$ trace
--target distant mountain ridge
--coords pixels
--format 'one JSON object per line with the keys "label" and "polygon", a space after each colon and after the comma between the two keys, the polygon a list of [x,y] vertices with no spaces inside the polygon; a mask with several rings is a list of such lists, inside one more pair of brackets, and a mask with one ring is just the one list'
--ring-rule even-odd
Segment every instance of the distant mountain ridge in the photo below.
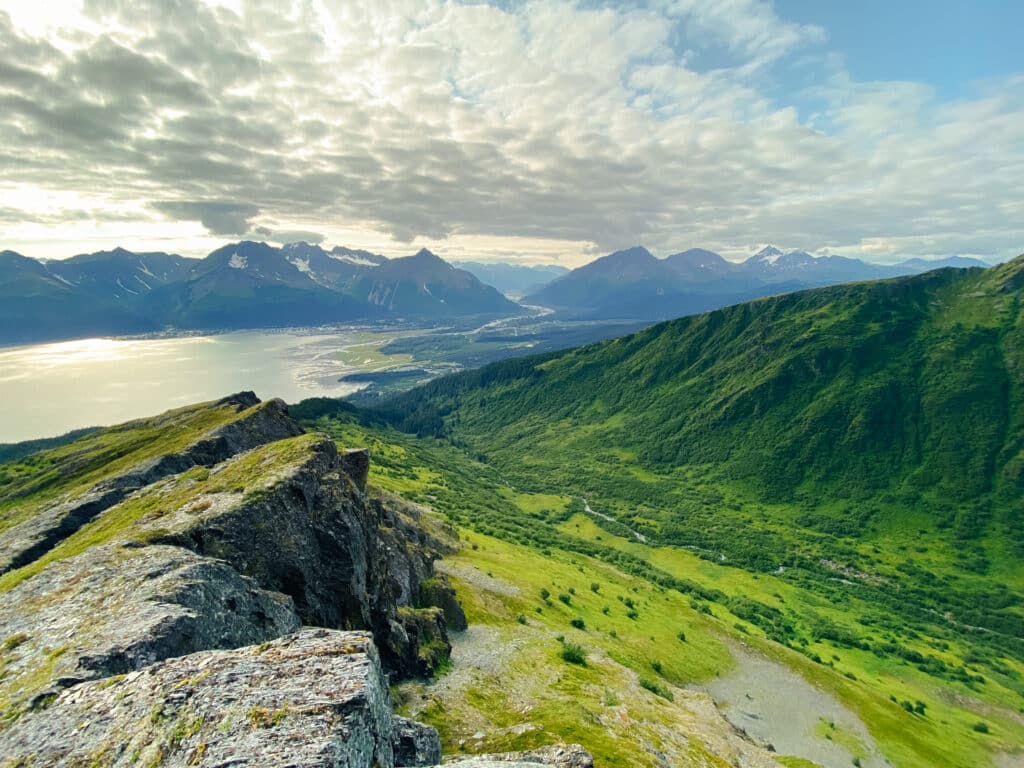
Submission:
{"label": "distant mountain ridge", "polygon": [[536,292],[549,282],[570,272],[568,268],[558,265],[524,265],[501,262],[487,263],[471,261],[453,261],[453,265],[470,272],[483,282],[494,287],[512,299]]}
{"label": "distant mountain ridge", "polygon": [[660,320],[703,312],[763,296],[831,284],[908,275],[944,267],[968,268],[988,265],[975,259],[956,257],[935,261],[913,259],[888,267],[839,256],[816,257],[802,251],[784,252],[770,245],[742,263],[730,262],[712,251],[694,248],[661,259],[639,246],[610,254],[569,272],[564,267],[466,263],[467,270],[451,264],[424,249],[412,256],[392,259],[363,250],[298,242],[279,247],[247,240],[219,248],[201,260],[159,252],[136,253],[122,248],[43,262],[9,251],[0,251],[0,344],[26,343],[101,335],[122,335],[179,329],[202,330],[293,326],[381,320],[447,321],[466,316],[506,316],[522,310],[501,292],[523,297],[523,304],[551,307],[562,317],[591,320]]}
{"label": "distant mountain ridge", "polygon": [[164,253],[135,253],[122,248],[43,262],[7,250],[0,253],[0,343],[26,343],[101,335],[120,335],[178,329],[201,330],[294,326],[383,319],[430,321],[467,316],[495,317],[517,313],[521,308],[467,271],[458,269],[426,250],[410,257],[390,259],[367,251],[338,247],[330,251],[307,243],[293,243],[280,248],[264,243],[245,241],[220,247],[201,260]]}
{"label": "distant mountain ridge", "polygon": [[609,254],[556,279],[524,298],[524,303],[551,307],[564,316],[595,319],[630,319],[661,320],[707,311],[762,296],[834,284],[905,276],[946,267],[966,268],[990,266],[980,260],[960,257],[932,261],[915,259],[891,266],[871,264],[858,259],[833,255],[817,257],[800,250],[786,252],[769,245],[743,262],[731,262],[711,251],[695,248],[658,259],[645,248],[639,246]]}

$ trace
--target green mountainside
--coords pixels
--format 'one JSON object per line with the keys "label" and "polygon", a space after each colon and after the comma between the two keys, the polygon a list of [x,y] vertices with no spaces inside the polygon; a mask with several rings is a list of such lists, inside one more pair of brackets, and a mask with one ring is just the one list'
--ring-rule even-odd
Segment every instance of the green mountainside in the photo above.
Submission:
{"label": "green mountainside", "polygon": [[[662,542],[724,548],[733,532],[716,538],[713,526],[693,541],[694,530],[712,509],[682,489],[714,486],[760,504],[784,504],[794,510],[802,528],[833,535],[879,536],[901,521],[941,533],[942,541],[961,541],[956,556],[978,573],[1024,551],[1018,500],[1024,487],[1024,416],[1020,290],[1024,258],[990,270],[943,270],[917,277],[826,288],[757,301],[655,326],[628,337],[545,357],[505,362],[428,384],[382,407],[382,414],[409,432],[448,436],[487,456],[512,477],[628,502],[621,511],[645,535]],[[733,542],[727,556],[755,565],[776,567],[794,555],[755,542],[748,552]],[[1019,568],[1009,581],[1020,587]]]}
{"label": "green mountainside", "polygon": [[682,555],[798,589],[799,601],[778,601],[770,591],[713,596],[766,635],[824,664],[823,643],[924,673],[934,688],[996,698],[1016,712],[1024,702],[1024,529],[1021,508],[1024,429],[1021,290],[1024,286],[1024,257],[989,270],[945,270],[909,278],[825,288],[757,301],[654,326],[631,336],[578,349],[496,364],[427,384],[378,408],[377,416],[422,439],[440,438],[488,468],[519,493],[557,495],[573,500],[562,512],[539,516],[548,526],[506,511],[466,514],[462,524],[530,546],[548,546],[551,525],[587,543],[573,548],[617,561],[656,582],[701,595],[693,565],[679,566]]}
{"label": "green mountainside", "polygon": [[[438,565],[450,577],[470,621],[469,632],[453,635],[453,671],[433,684],[404,684],[397,693],[406,714],[439,727],[446,751],[469,752],[528,748],[561,740],[584,743],[604,766],[712,766],[747,765],[826,766],[974,767],[1011,764],[1024,740],[1021,654],[1003,647],[1004,636],[985,642],[989,634],[935,620],[929,612],[908,610],[928,577],[892,571],[901,583],[875,570],[859,571],[847,557],[850,542],[813,535],[829,567],[806,563],[767,574],[694,548],[640,542],[633,530],[585,511],[591,504],[601,515],[625,504],[622,497],[577,497],[525,472],[514,478],[495,462],[442,439],[405,434],[336,401],[314,400],[290,408],[306,427],[327,432],[340,444],[367,445],[373,458],[370,485],[432,508],[457,525],[465,546]],[[717,508],[722,518],[758,515],[758,507],[732,497]],[[739,742],[733,741],[716,710],[748,732]],[[784,696],[788,722],[773,719]],[[582,648],[584,666],[566,659]],[[765,676],[778,689],[757,691]],[[777,747],[770,759],[754,745]],[[722,492],[707,484],[699,491],[709,496]],[[763,511],[780,515],[786,507],[774,505]],[[653,478],[632,465],[633,475]]]}

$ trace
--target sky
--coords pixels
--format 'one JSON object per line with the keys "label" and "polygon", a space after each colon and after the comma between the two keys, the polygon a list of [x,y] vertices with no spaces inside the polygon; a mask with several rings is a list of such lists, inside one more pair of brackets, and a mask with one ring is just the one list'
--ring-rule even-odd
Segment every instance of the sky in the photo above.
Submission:
{"label": "sky", "polygon": [[739,260],[767,244],[884,262],[961,254],[997,261],[1024,251],[1024,61],[1017,38],[1024,27],[1024,4],[1015,0],[857,0],[637,0],[633,2],[480,0],[0,0],[0,246],[34,257],[59,258],[116,246],[200,256],[231,240],[306,241],[366,248],[394,257],[427,247],[447,258],[578,265],[616,249],[642,243],[659,256],[702,246]]}

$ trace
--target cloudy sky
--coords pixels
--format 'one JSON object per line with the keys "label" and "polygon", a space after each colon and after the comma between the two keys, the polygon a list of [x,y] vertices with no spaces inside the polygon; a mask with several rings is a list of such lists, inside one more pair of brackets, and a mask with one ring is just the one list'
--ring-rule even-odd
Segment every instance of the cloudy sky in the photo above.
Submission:
{"label": "cloudy sky", "polygon": [[617,248],[642,242],[659,256],[699,245],[738,259],[767,244],[890,261],[900,257],[974,254],[993,261],[1024,251],[1024,62],[1018,38],[1024,23],[1024,4],[1015,0],[855,0],[656,0],[629,2],[357,0],[0,0],[0,247],[50,259],[116,245],[200,255],[230,239],[311,240],[403,254],[425,245],[450,258],[558,261],[571,267]]}

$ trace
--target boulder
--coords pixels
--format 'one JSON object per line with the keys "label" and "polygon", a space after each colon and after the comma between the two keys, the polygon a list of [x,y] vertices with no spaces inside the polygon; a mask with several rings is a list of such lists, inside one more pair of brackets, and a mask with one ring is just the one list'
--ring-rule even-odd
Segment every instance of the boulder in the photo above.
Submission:
{"label": "boulder", "polygon": [[433,766],[441,762],[441,746],[437,729],[402,717],[394,716],[392,728],[392,741],[395,765],[403,768],[417,766]]}
{"label": "boulder", "polygon": [[275,641],[234,650],[201,652],[155,664],[127,675],[74,686],[38,711],[25,714],[14,728],[0,734],[0,754],[19,768],[101,765],[111,768],[156,764],[168,768],[241,766],[323,768],[394,768],[393,729],[389,691],[370,635],[321,629],[306,629]]}

